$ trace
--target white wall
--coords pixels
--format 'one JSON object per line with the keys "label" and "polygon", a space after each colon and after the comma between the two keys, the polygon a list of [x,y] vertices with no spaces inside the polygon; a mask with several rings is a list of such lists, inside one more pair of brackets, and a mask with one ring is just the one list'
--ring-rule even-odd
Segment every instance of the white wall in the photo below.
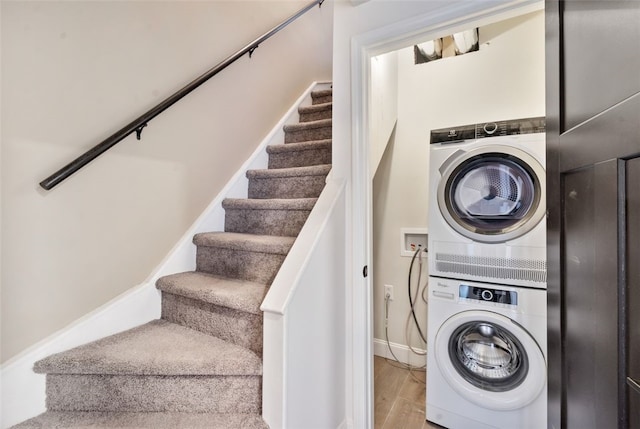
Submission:
{"label": "white wall", "polygon": [[371,58],[371,87],[370,110],[371,121],[370,152],[370,176],[373,177],[386,148],[397,120],[398,102],[398,59],[397,50]]}
{"label": "white wall", "polygon": [[[391,342],[406,345],[405,324],[409,308],[407,293],[407,278],[411,257],[401,257],[399,251],[400,231],[402,227],[427,227],[429,154],[429,135],[431,129],[488,121],[537,116],[544,116],[544,12],[538,11],[480,28],[480,51],[415,66],[412,46],[398,52],[398,122],[393,146],[385,153],[373,183],[374,255],[374,337],[384,342],[384,284],[395,285],[395,300],[390,303],[389,338]],[[420,299],[417,314],[426,335],[426,306]],[[425,349],[414,328],[409,342],[413,347]],[[425,260],[424,274],[428,268]]]}
{"label": "white wall", "polygon": [[343,247],[345,202],[343,181],[335,181],[329,178],[325,187],[309,217],[276,277],[261,307],[264,312],[265,347],[263,353],[263,417],[269,426],[275,428],[337,428],[345,419],[346,414],[345,383],[345,316],[342,310],[344,289],[342,280],[345,269],[345,256]]}
{"label": "white wall", "polygon": [[130,137],[48,194],[37,187],[39,181],[259,35],[300,9],[306,2],[293,1],[139,2],[1,2],[2,70],[2,214],[2,362],[126,290],[142,282],[248,156],[296,98],[314,80],[331,79],[332,3],[316,8],[258,48],[251,59],[245,57],[149,124],[140,143]]}

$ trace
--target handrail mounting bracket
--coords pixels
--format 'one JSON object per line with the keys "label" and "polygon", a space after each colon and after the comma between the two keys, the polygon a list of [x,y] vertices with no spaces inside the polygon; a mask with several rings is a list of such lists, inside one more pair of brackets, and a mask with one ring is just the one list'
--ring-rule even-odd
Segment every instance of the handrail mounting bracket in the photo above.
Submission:
{"label": "handrail mounting bracket", "polygon": [[143,125],[142,123],[139,127],[135,129],[136,135],[137,140],[141,140],[141,137],[143,129],[149,124],[145,123]]}

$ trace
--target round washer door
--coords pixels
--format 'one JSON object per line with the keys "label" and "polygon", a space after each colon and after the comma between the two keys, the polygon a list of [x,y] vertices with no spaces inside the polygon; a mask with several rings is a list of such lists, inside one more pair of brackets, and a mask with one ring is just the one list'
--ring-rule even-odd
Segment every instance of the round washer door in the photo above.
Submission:
{"label": "round washer door", "polygon": [[457,314],[446,320],[437,332],[434,344],[434,350],[430,352],[435,354],[437,365],[447,383],[460,395],[470,402],[485,408],[504,411],[518,409],[530,403],[539,396],[546,382],[547,375],[545,358],[538,344],[525,329],[510,319],[500,314],[487,311],[466,311]]}
{"label": "round washer door", "polygon": [[438,204],[443,217],[452,228],[461,234],[475,241],[494,243],[508,241],[527,233],[537,225],[546,213],[545,201],[544,168],[534,157],[519,149],[505,146],[489,145],[466,151],[460,150],[452,155],[440,169],[442,175],[438,188]]}

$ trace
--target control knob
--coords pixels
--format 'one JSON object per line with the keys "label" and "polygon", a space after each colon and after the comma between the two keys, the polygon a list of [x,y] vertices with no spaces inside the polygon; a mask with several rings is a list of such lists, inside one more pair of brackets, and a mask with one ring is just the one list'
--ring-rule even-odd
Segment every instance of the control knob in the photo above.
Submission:
{"label": "control knob", "polygon": [[488,290],[483,290],[481,294],[482,299],[486,301],[492,301],[494,296],[492,291]]}
{"label": "control knob", "polygon": [[498,127],[498,126],[496,123],[492,122],[491,123],[487,123],[483,126],[483,130],[489,135],[491,135],[497,131]]}

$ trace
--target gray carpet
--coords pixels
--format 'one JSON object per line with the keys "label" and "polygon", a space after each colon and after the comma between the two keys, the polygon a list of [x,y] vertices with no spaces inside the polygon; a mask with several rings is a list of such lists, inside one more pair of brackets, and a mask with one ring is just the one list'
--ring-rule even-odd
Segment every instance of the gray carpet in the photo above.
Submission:
{"label": "gray carpet", "polygon": [[170,429],[174,428],[205,429],[263,429],[268,427],[258,414],[229,414],[160,412],[149,413],[131,412],[87,412],[51,411],[13,427],[17,429],[129,429]]}
{"label": "gray carpet", "polygon": [[267,151],[269,155],[269,162],[268,167],[271,169],[308,166],[314,165],[331,164],[332,141],[329,139],[316,141],[302,142],[296,144],[274,145],[267,147]]}
{"label": "gray carpet", "polygon": [[284,126],[285,143],[268,147],[269,169],[247,171],[249,199],[224,199],[225,230],[196,234],[193,239],[196,250],[196,271],[173,274],[159,279],[156,285],[162,295],[161,319],[46,358],[35,364],[34,372],[46,374],[47,412],[14,427],[19,429],[42,428],[244,428],[267,428],[261,417],[262,391],[262,314],[259,307],[279,269],[320,195],[331,167],[331,90],[312,91],[312,105],[299,107],[299,123]]}

